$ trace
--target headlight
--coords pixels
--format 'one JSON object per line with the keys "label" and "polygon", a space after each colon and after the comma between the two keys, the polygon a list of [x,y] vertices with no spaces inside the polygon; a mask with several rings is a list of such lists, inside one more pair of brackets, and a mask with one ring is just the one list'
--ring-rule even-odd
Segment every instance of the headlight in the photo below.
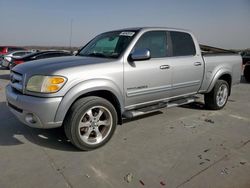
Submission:
{"label": "headlight", "polygon": [[67,81],[66,78],[65,78],[61,76],[49,76],[35,75],[37,76],[32,76],[28,81],[26,88],[26,90],[33,92],[48,93],[54,93],[60,90],[62,87],[66,82]]}

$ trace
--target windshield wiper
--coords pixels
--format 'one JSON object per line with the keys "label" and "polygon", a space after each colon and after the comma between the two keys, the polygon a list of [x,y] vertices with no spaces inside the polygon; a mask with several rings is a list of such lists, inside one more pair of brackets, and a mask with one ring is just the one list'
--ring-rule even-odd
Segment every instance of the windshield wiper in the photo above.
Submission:
{"label": "windshield wiper", "polygon": [[86,56],[97,57],[107,57],[107,56],[101,53],[89,53],[91,54],[86,54]]}
{"label": "windshield wiper", "polygon": [[82,54],[79,53],[77,56],[82,56],[97,57],[112,58],[117,58],[117,54],[107,55],[100,53],[96,53]]}

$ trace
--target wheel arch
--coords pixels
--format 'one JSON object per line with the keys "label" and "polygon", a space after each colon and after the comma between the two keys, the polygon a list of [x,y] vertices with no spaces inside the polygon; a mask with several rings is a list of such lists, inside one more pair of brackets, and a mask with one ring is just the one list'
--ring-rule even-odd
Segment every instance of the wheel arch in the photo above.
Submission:
{"label": "wheel arch", "polygon": [[214,88],[215,84],[217,81],[218,80],[223,80],[227,82],[229,86],[229,97],[231,93],[232,79],[232,75],[231,75],[232,73],[228,70],[222,70],[222,69],[218,71],[215,75],[207,91],[208,92],[209,92]]}
{"label": "wheel arch", "polygon": [[107,100],[115,107],[117,114],[118,120],[118,124],[122,124],[122,116],[121,107],[120,103],[118,99],[111,91],[107,90],[94,90],[96,91],[91,91],[80,96],[71,104],[71,106],[78,100],[81,98],[83,98],[89,96],[94,96],[103,98]]}
{"label": "wheel arch", "polygon": [[107,100],[112,104],[113,104],[117,112],[118,119],[118,123],[121,124],[122,122],[122,113],[124,109],[122,94],[122,93],[117,86],[113,83],[109,81],[105,80],[92,80],[94,81],[83,82],[79,84],[78,84],[69,90],[63,98],[63,99],[60,104],[56,114],[55,121],[64,121],[66,115],[71,106],[79,99],[88,96],[94,96],[101,97]]}

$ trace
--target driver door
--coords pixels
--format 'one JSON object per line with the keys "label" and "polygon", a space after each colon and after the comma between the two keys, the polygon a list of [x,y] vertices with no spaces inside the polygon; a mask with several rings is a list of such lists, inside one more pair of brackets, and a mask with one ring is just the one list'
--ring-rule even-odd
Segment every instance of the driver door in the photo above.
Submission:
{"label": "driver door", "polygon": [[133,108],[138,106],[142,106],[149,103],[154,103],[158,101],[163,99],[167,99],[171,94],[171,86],[172,74],[171,63],[168,58],[169,54],[168,49],[168,39],[166,31],[150,31],[143,34],[139,39],[135,45],[133,49],[149,49],[151,56],[150,60],[136,61],[130,62],[128,61],[124,63],[124,92],[126,96],[125,99],[125,104],[127,109]]}

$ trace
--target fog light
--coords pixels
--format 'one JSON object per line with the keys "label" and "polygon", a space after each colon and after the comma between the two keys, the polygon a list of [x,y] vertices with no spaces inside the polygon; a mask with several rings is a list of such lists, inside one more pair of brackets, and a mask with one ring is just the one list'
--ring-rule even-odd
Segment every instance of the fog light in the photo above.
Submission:
{"label": "fog light", "polygon": [[29,113],[29,115],[28,113],[25,117],[25,121],[29,123],[33,124],[37,122],[35,116],[34,115]]}

